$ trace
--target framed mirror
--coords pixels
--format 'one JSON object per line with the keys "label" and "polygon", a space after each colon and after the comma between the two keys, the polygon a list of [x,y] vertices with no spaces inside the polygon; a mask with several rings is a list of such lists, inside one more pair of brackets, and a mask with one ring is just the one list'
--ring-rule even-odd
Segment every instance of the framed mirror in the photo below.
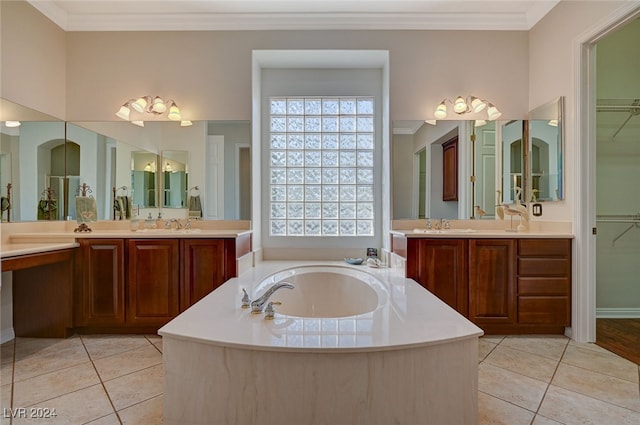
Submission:
{"label": "framed mirror", "polygon": [[530,170],[530,180],[526,199],[532,202],[551,201],[556,201],[564,199],[563,173],[563,116],[564,102],[563,97],[558,97],[547,103],[536,108],[529,113],[528,152],[528,166]]}
{"label": "framed mirror", "polygon": [[69,213],[67,199],[68,188],[65,178],[66,174],[65,163],[67,152],[65,144],[65,124],[62,120],[0,98],[0,108],[3,120],[0,124],[0,195],[3,199],[2,221],[63,220]]}
{"label": "framed mirror", "polygon": [[162,182],[162,191],[161,195],[163,208],[187,208],[189,186],[188,188],[188,165],[189,151],[166,150],[161,152]]}

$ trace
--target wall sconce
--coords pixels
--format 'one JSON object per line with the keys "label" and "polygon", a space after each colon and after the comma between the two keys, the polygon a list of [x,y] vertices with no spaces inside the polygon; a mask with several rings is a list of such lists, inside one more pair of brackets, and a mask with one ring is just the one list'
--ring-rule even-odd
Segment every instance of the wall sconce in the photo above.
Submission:
{"label": "wall sconce", "polygon": [[149,114],[153,116],[157,116],[166,113],[169,120],[176,121],[181,121],[180,126],[190,126],[192,121],[182,120],[180,109],[173,100],[164,100],[158,96],[153,97],[149,96],[143,96],[136,99],[130,99],[121,106],[115,115],[124,120],[130,121],[132,124],[144,127],[144,120],[131,119],[131,111],[132,109],[139,114]]}
{"label": "wall sconce", "polygon": [[434,113],[434,117],[441,120],[447,117],[447,103],[451,104],[455,113],[461,115],[468,113],[478,113],[487,110],[487,120],[492,121],[500,117],[502,114],[494,105],[485,100],[472,96],[465,98],[458,96],[455,100],[445,99],[438,105]]}

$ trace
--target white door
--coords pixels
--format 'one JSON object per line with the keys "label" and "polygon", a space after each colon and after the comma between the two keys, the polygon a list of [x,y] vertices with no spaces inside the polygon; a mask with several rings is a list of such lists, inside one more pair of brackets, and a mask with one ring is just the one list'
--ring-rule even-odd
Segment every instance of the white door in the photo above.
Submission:
{"label": "white door", "polygon": [[206,193],[204,218],[210,220],[220,220],[224,218],[224,136],[220,135],[207,136],[206,157]]}

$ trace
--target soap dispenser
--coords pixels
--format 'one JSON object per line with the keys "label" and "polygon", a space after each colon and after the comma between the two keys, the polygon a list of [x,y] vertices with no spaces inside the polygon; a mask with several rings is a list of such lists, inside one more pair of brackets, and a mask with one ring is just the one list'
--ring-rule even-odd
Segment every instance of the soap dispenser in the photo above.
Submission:
{"label": "soap dispenser", "polygon": [[153,229],[157,227],[156,225],[156,221],[153,217],[151,213],[149,213],[147,218],[145,221],[144,227],[148,229]]}

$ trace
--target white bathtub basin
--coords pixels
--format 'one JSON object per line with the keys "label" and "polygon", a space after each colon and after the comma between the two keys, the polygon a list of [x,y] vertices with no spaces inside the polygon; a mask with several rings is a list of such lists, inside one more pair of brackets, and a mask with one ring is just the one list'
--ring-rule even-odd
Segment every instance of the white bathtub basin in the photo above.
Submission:
{"label": "white bathtub basin", "polygon": [[292,290],[283,288],[278,290],[271,296],[270,301],[278,301],[283,303],[275,308],[277,313],[291,316],[309,318],[336,318],[360,315],[374,311],[381,303],[381,298],[376,288],[382,285],[375,277],[365,272],[350,268],[342,267],[301,267],[279,273],[264,280],[257,288],[256,295],[260,295],[273,284],[279,282],[287,282],[296,286]]}

